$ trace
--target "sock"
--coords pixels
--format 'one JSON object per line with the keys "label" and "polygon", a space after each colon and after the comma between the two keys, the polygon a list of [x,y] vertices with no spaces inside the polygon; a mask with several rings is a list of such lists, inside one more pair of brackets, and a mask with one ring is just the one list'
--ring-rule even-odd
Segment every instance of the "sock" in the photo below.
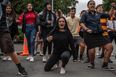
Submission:
{"label": "sock", "polygon": [[17,68],[19,69],[23,68],[21,64],[19,63],[20,64],[16,64]]}
{"label": "sock", "polygon": [[82,60],[82,56],[84,55],[80,54],[80,60]]}

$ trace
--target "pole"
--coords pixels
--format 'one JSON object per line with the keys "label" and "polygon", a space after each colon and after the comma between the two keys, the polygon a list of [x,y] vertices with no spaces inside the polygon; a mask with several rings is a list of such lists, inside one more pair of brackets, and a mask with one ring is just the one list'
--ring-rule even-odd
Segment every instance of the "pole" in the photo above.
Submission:
{"label": "pole", "polygon": [[54,0],[52,0],[52,12],[54,9]]}

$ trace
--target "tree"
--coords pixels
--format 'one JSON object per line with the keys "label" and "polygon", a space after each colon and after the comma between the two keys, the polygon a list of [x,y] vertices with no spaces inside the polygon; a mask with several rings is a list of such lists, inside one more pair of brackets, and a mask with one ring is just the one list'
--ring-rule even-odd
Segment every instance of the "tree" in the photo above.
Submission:
{"label": "tree", "polygon": [[111,7],[111,3],[114,2],[116,2],[116,0],[103,0],[103,6],[105,11],[109,11]]}
{"label": "tree", "polygon": [[[26,2],[31,2],[33,4],[34,8],[37,12],[41,12],[42,11],[44,7],[45,1],[50,1],[51,3],[52,0],[17,0],[12,0],[12,3],[16,12],[16,13],[20,13],[25,10],[26,9],[24,9],[26,4],[28,3]],[[76,0],[54,0],[52,1],[54,1],[54,9],[60,9],[65,13],[69,12],[68,11],[68,6],[74,5],[74,4]]]}

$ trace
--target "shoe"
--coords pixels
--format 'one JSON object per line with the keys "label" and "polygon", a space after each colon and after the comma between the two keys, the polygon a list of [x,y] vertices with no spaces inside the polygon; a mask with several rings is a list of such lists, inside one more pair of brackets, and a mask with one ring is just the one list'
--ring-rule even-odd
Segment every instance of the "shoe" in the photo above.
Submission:
{"label": "shoe", "polygon": [[93,69],[95,68],[95,65],[90,64],[89,66],[88,64],[88,68]]}
{"label": "shoe", "polygon": [[12,60],[11,57],[8,57],[8,60],[11,61]]}
{"label": "shoe", "polygon": [[46,56],[43,56],[43,61],[42,59],[43,63],[46,63],[47,59],[46,60]]}
{"label": "shoe", "polygon": [[73,59],[73,62],[77,62],[77,59]]}
{"label": "shoe", "polygon": [[20,68],[18,74],[24,77],[26,77],[28,75],[24,68],[22,68],[24,67]]}
{"label": "shoe", "polygon": [[102,56],[97,57],[101,59],[104,57]]}
{"label": "shoe", "polygon": [[6,56],[1,59],[4,61],[8,60],[8,57]]}
{"label": "shoe", "polygon": [[29,56],[25,59],[27,60],[30,60],[31,56]]}
{"label": "shoe", "polygon": [[65,74],[66,72],[64,68],[62,67],[61,66],[60,74]]}
{"label": "shoe", "polygon": [[112,67],[104,66],[106,67],[102,67],[102,69],[112,71],[116,70]]}
{"label": "shoe", "polygon": [[30,62],[34,62],[34,57],[30,57]]}

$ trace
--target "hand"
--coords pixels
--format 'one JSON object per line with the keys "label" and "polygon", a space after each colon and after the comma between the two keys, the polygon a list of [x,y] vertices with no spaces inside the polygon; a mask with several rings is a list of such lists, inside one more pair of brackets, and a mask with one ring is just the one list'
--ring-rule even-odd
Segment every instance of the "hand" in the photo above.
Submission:
{"label": "hand", "polygon": [[51,21],[49,20],[46,22],[49,24],[51,24]]}
{"label": "hand", "polygon": [[92,33],[92,30],[91,29],[87,29],[86,32],[91,33]]}
{"label": "hand", "polygon": [[53,40],[53,36],[49,36],[48,38],[47,36],[47,41],[49,42]]}
{"label": "hand", "polygon": [[21,21],[17,19],[16,22],[17,23],[19,23]]}

